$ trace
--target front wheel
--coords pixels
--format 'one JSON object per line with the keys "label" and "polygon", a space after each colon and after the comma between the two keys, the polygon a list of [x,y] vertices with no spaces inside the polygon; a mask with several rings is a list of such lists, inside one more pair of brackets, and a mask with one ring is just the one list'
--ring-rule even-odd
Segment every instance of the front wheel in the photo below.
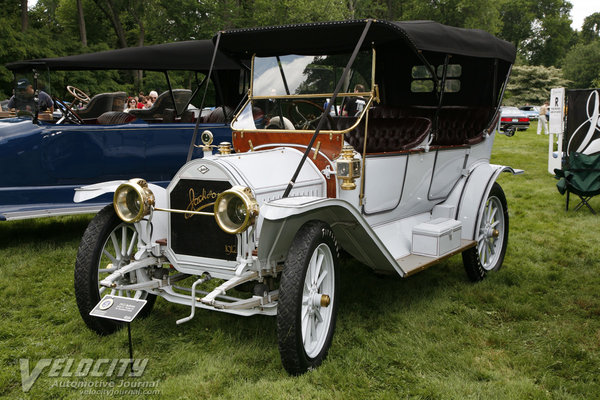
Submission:
{"label": "front wheel", "polygon": [[509,228],[509,221],[506,198],[501,186],[495,182],[492,187],[482,213],[479,217],[479,226],[476,232],[476,237],[477,243],[476,247],[467,250],[462,253],[463,261],[468,277],[473,281],[481,281],[489,272],[498,270],[502,265],[507,248]]}
{"label": "front wheel", "polygon": [[305,224],[297,233],[288,252],[280,282],[277,324],[279,350],[284,368],[291,374],[299,375],[321,364],[326,357],[333,338],[337,311],[338,249],[332,230],[327,224],[319,221],[312,221]]}
{"label": "front wheel", "polygon": [[[74,279],[76,301],[82,318],[88,327],[99,334],[104,335],[112,333],[120,328],[122,324],[113,320],[89,316],[91,311],[99,302],[102,297],[107,294],[148,300],[138,316],[143,317],[149,314],[157,297],[144,291],[125,291],[105,288],[99,285],[100,281],[116,270],[123,267],[129,263],[135,253],[137,242],[137,233],[132,224],[128,224],[119,219],[115,212],[112,203],[103,208],[92,220],[85,231],[80,244],[76,260]],[[119,283],[133,283],[138,273],[144,272],[133,271],[125,276]]]}

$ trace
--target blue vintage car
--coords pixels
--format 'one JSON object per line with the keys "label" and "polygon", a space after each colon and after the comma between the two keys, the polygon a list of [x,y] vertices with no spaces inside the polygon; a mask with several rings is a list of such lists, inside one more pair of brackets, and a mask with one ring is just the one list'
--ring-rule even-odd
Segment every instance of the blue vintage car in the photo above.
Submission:
{"label": "blue vintage car", "polygon": [[[116,50],[65,57],[34,60],[13,63],[6,65],[19,77],[28,69],[33,88],[37,86],[37,76],[52,71],[89,70],[150,70],[163,72],[169,89],[159,95],[152,108],[125,112],[126,92],[104,93],[91,97],[71,86],[69,91],[88,103],[79,108],[54,96],[54,113],[30,111],[20,115],[2,110],[0,124],[0,221],[48,216],[95,212],[113,199],[109,195],[87,202],[73,203],[74,189],[84,185],[139,176],[164,187],[189,157],[202,157],[202,152],[199,148],[188,154],[192,137],[210,128],[216,143],[232,140],[228,121],[231,117],[231,111],[239,102],[246,90],[243,86],[244,68],[220,52],[213,60],[213,43],[207,40],[182,42]],[[196,71],[196,90],[172,89],[169,77],[169,71]],[[216,108],[202,107],[206,84],[210,81],[216,96]]]}

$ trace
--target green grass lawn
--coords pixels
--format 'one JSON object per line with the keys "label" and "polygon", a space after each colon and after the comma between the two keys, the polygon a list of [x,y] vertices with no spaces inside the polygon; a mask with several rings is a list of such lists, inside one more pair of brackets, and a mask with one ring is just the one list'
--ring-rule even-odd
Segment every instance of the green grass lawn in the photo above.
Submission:
{"label": "green grass lawn", "polygon": [[[388,399],[405,398],[428,399],[600,399],[600,273],[599,219],[586,210],[564,212],[564,197],[558,194],[553,177],[547,172],[548,137],[535,135],[535,122],[529,130],[509,138],[498,134],[491,162],[526,170],[522,176],[501,175],[500,182],[506,192],[510,217],[509,245],[503,268],[477,285],[467,281],[460,255],[408,279],[378,277],[359,263],[349,260],[343,262],[337,330],[328,358],[321,367],[300,377],[289,377],[281,366],[277,345],[275,318],[258,316],[247,318],[200,310],[191,322],[178,326],[175,321],[189,314],[189,309],[158,299],[151,317],[132,323],[134,358],[149,359],[143,376],[125,382],[155,382],[154,393],[131,396],[135,398],[330,399]],[[119,385],[123,377],[54,377],[47,367],[27,394],[22,391],[19,359],[30,359],[30,371],[39,360],[59,358],[74,360],[128,358],[127,331],[123,330],[111,336],[101,337],[87,329],[77,312],[73,286],[73,266],[80,237],[91,217],[54,218],[0,223],[0,397],[42,399],[71,398],[114,398],[115,394],[85,395],[81,389],[60,387],[60,383],[92,382]],[[600,196],[590,202],[600,212]]]}

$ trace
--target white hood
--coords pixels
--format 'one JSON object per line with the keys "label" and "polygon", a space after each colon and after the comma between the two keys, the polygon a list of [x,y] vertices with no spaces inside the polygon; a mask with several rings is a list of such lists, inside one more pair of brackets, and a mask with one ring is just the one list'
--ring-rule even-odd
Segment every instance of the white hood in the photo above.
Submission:
{"label": "white hood", "polygon": [[[281,197],[292,177],[302,157],[302,153],[294,148],[281,148],[198,159],[188,163],[178,172],[170,186],[176,185],[180,179],[195,179],[221,181],[230,181],[232,185],[239,185],[251,188],[259,204],[276,199]],[[326,182],[323,175],[309,158],[304,163],[290,196],[303,196],[326,197]]]}

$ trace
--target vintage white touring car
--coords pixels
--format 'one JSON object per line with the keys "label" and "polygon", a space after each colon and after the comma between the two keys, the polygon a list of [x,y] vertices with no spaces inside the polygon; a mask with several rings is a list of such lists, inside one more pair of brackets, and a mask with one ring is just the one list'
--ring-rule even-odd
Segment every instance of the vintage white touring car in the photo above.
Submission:
{"label": "vintage white touring car", "polygon": [[515,47],[482,31],[453,28],[429,21],[401,22],[363,20],[282,26],[220,32],[214,39],[217,48],[237,58],[253,61],[247,101],[238,109],[232,124],[232,143],[219,143],[219,154],[212,155],[211,131],[201,132],[205,157],[185,163],[165,190],[137,178],[121,183],[110,182],[83,188],[74,197],[79,201],[114,190],[114,206],[103,209],[90,223],[80,245],[75,268],[75,294],[84,323],[102,335],[120,328],[116,322],[88,315],[105,294],[148,299],[143,313],[150,312],[156,296],[190,307],[191,313],[177,324],[193,319],[197,308],[247,316],[257,314],[276,315],[279,346],[283,366],[290,374],[300,374],[322,363],[331,345],[339,300],[339,248],[378,272],[409,276],[460,252],[469,278],[479,280],[502,265],[508,241],[508,214],[505,196],[496,179],[502,171],[515,172],[511,167],[489,164],[502,95],[515,57]]}

